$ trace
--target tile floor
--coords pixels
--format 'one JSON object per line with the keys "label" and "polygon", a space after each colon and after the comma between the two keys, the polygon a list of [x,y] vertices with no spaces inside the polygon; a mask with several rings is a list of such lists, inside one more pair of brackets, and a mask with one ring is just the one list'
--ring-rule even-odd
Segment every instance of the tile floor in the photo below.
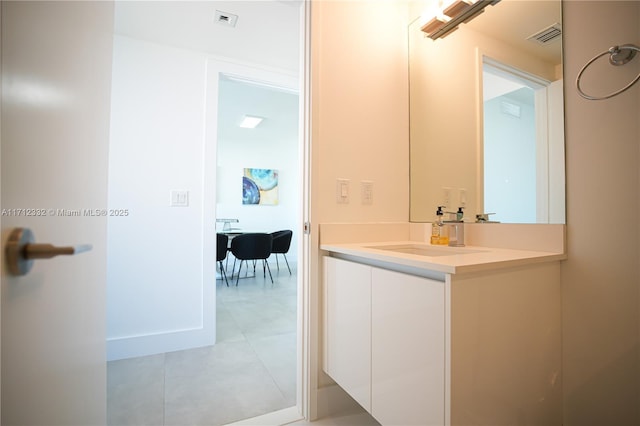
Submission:
{"label": "tile floor", "polygon": [[313,422],[308,422],[303,420],[298,422],[289,423],[290,426],[302,426],[306,425],[319,426],[381,426],[369,413],[362,411],[355,411],[353,412],[349,412],[341,413],[331,416],[319,419]]}
{"label": "tile floor", "polygon": [[295,405],[296,367],[296,291],[297,283],[295,265],[291,264],[293,275],[281,263],[279,272],[273,262],[272,269],[274,284],[259,271],[255,278],[241,278],[237,287],[230,281],[228,288],[221,279],[217,281],[217,343],[213,346],[136,358],[109,362],[107,368],[107,422],[113,426],[142,425],[222,425]]}

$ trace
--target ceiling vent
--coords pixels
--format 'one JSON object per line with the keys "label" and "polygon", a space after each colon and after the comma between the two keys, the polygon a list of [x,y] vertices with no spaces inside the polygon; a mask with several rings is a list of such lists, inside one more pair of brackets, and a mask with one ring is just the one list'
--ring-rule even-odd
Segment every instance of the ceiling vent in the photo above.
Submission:
{"label": "ceiling vent", "polygon": [[561,26],[558,22],[528,37],[527,40],[543,45],[547,44],[551,42],[559,39],[562,33]]}
{"label": "ceiling vent", "polygon": [[214,19],[216,23],[222,25],[231,27],[235,27],[238,19],[238,15],[233,14],[217,10],[216,9]]}

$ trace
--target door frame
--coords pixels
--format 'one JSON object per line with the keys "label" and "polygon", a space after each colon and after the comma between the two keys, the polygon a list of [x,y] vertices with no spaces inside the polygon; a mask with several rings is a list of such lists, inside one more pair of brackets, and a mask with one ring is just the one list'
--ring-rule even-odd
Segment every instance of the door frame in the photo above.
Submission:
{"label": "door frame", "polygon": [[477,143],[478,159],[477,192],[478,196],[477,203],[480,211],[485,211],[484,203],[485,199],[484,174],[484,111],[483,88],[484,80],[483,75],[485,67],[491,69],[493,74],[498,75],[507,80],[516,81],[524,86],[528,87],[534,91],[536,139],[536,223],[549,223],[549,176],[548,153],[549,149],[548,126],[548,112],[547,89],[551,82],[526,70],[519,68],[500,59],[496,59],[496,55],[491,54],[478,49],[477,54],[477,62],[478,66],[477,75]]}
{"label": "door frame", "polygon": [[[303,419],[309,421],[315,419],[317,411],[317,381],[315,376],[317,361],[318,323],[317,313],[312,309],[311,272],[312,241],[311,228],[311,54],[311,5],[310,0],[302,0],[300,7],[300,55],[298,79],[299,109],[299,149],[298,168],[302,174],[298,188],[300,203],[298,220],[300,236],[297,251],[298,266],[297,271],[297,290],[296,359],[296,406],[238,422],[238,424],[287,424]],[[245,73],[248,69],[240,65],[235,65],[215,72],[217,93],[217,80],[221,74],[232,75],[250,79],[251,72]],[[255,79],[269,84],[278,85],[278,82],[263,76]],[[217,124],[212,131],[217,132]],[[210,82],[213,75],[209,74]]]}
{"label": "door frame", "polygon": [[[313,294],[311,290],[311,241],[311,117],[311,4],[310,0],[302,0],[300,7],[300,55],[298,79],[299,107],[299,151],[298,168],[302,174],[298,188],[300,204],[298,220],[300,236],[297,251],[298,264],[297,273],[297,305],[296,346],[297,350],[296,381],[296,407],[265,414],[250,420],[243,420],[238,424],[286,424],[303,419],[309,421],[315,419],[317,411],[317,382],[315,374],[317,362],[318,322],[317,313],[312,307]],[[228,74],[231,72],[221,72],[221,74]]]}

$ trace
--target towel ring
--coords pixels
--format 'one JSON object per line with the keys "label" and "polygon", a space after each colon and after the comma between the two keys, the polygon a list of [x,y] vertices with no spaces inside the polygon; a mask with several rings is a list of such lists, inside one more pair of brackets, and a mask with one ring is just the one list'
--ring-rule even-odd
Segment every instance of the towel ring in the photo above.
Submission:
{"label": "towel ring", "polygon": [[610,65],[621,66],[631,61],[640,50],[638,46],[631,44],[624,44],[626,45],[614,46],[606,51],[597,55],[586,63],[580,71],[576,79],[576,86],[579,93],[583,98],[590,100],[601,100],[608,99],[624,92],[636,83],[640,78],[640,73],[628,84],[622,88],[605,96],[597,97],[586,94],[580,87],[580,80],[585,70],[595,61],[601,57],[608,54],[610,55],[609,59]]}

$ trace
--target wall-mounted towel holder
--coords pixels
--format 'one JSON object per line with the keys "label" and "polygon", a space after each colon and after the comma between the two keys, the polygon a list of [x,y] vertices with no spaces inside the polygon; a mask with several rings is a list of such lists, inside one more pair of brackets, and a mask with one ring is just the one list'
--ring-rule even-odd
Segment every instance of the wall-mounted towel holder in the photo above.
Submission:
{"label": "wall-mounted towel holder", "polygon": [[640,47],[633,44],[623,44],[625,45],[614,46],[609,49],[608,50],[597,55],[587,62],[580,71],[576,79],[576,86],[579,93],[583,98],[590,100],[602,100],[611,98],[624,92],[636,83],[640,78],[640,73],[629,83],[622,88],[609,94],[599,97],[586,94],[580,86],[580,80],[585,70],[595,61],[601,57],[608,54],[610,64],[617,66],[621,66],[629,62],[635,57],[637,52],[640,52]]}

